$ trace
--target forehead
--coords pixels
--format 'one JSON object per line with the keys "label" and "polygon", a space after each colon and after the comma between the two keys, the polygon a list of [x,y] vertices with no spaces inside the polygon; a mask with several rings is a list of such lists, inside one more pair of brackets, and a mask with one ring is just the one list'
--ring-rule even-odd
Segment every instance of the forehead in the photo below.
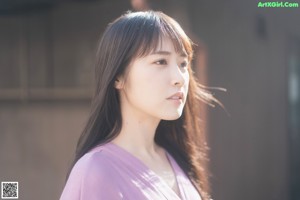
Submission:
{"label": "forehead", "polygon": [[[150,50],[149,54],[153,54],[157,52],[176,52],[178,55],[186,57],[188,56],[186,51],[184,47],[182,45],[176,44],[176,41],[174,41],[170,38],[165,36],[163,36],[159,38],[159,40],[155,46],[156,47]],[[181,48],[178,48],[179,47]]]}

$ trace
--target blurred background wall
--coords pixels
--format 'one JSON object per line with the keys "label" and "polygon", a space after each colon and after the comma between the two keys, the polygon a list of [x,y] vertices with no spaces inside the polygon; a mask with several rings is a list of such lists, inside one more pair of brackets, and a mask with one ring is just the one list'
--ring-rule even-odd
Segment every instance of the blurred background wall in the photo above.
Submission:
{"label": "blurred background wall", "polygon": [[198,44],[195,61],[195,69],[201,84],[226,88],[227,92],[213,91],[215,95],[225,106],[228,113],[220,107],[212,108],[207,107],[200,113],[209,139],[212,195],[215,200],[273,200],[280,199],[293,200],[300,199],[300,166],[299,162],[300,142],[300,105],[299,101],[300,85],[300,8],[258,8],[258,2],[233,0],[229,1],[171,0],[131,0],[23,0],[1,0],[0,5],[0,181],[19,181],[19,199],[29,200],[49,200],[58,199],[63,188],[66,174],[74,155],[76,143],[88,116],[93,88],[93,61],[98,39],[108,23],[128,10],[141,10],[150,8],[163,11],[178,20],[191,38]]}

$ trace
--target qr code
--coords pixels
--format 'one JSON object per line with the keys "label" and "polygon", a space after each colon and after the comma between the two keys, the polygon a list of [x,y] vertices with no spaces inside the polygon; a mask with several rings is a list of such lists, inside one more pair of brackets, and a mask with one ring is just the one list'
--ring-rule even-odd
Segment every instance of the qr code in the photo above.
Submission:
{"label": "qr code", "polygon": [[1,198],[4,199],[18,199],[18,182],[1,182]]}

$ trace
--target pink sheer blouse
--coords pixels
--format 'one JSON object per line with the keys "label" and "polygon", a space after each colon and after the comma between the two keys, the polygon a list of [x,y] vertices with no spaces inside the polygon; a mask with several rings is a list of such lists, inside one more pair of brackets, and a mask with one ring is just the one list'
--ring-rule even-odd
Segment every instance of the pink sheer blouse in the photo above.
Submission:
{"label": "pink sheer blouse", "polygon": [[166,184],[166,182],[150,169],[140,160],[124,149],[112,143],[108,143],[96,147],[79,159],[73,168],[59,200],[145,200],[201,200],[201,197],[189,179],[181,169],[171,155],[167,152],[167,156],[175,174],[180,192],[180,197]]}

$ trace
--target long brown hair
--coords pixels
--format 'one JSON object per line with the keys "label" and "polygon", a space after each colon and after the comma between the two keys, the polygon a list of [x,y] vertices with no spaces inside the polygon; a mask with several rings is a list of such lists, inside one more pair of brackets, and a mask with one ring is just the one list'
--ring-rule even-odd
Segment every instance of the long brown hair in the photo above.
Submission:
{"label": "long brown hair", "polygon": [[[122,123],[119,94],[114,85],[116,78],[124,73],[129,63],[135,58],[144,56],[155,50],[161,40],[162,36],[166,36],[171,39],[176,51],[180,52],[184,49],[187,52],[190,62],[193,56],[193,43],[175,20],[161,12],[151,11],[144,12],[128,12],[109,24],[104,33],[98,47],[95,73],[96,77],[96,87],[89,119],[78,141],[75,158],[72,167],[86,153],[96,146],[110,141],[120,133]],[[189,90],[186,103],[181,117],[176,120],[171,121],[161,120],[156,130],[155,138],[155,142],[167,150],[174,158],[196,187],[203,199],[209,199],[209,192],[208,175],[206,169],[207,160],[206,155],[207,148],[205,138],[200,129],[199,118],[199,100],[209,103],[213,101],[218,102],[205,88],[198,84],[195,78],[191,66],[187,67],[190,75]]]}

